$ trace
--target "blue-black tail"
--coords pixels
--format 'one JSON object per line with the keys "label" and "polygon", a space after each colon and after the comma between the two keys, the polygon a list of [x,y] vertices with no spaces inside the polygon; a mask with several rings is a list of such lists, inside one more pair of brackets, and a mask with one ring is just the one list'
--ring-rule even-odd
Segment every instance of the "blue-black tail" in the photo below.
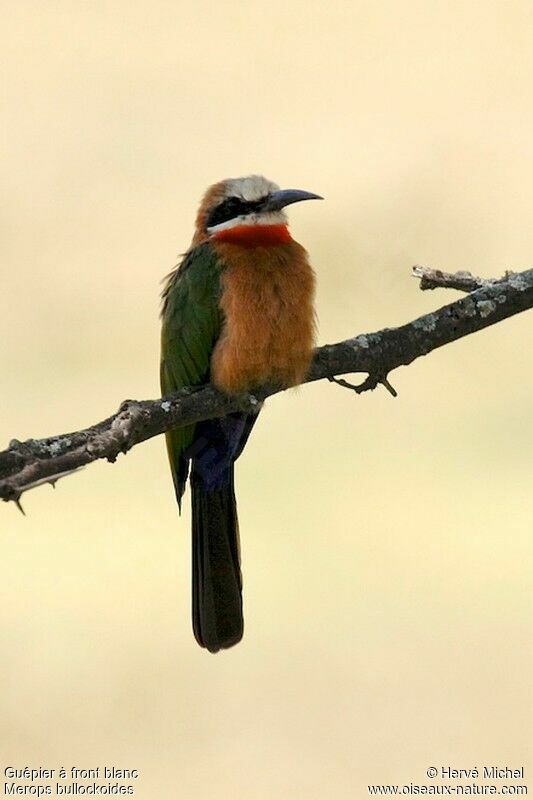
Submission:
{"label": "blue-black tail", "polygon": [[243,449],[258,414],[233,413],[221,418],[197,423],[194,441],[187,454],[191,461],[192,521],[192,610],[194,634],[199,644],[212,652],[235,645],[243,636],[242,585],[240,562],[239,533],[234,485],[234,463]]}
{"label": "blue-black tail", "polygon": [[231,480],[224,486],[210,490],[205,488],[201,479],[193,474],[191,479],[192,501],[192,610],[194,634],[199,644],[211,652],[230,647],[241,640],[243,633],[242,590],[237,512],[233,483],[233,465],[231,471]]}

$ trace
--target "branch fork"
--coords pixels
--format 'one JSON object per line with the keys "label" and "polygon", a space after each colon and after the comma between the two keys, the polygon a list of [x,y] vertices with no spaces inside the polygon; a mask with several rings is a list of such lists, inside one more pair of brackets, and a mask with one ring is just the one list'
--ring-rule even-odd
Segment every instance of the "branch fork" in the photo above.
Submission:
{"label": "branch fork", "polygon": [[340,379],[334,376],[328,376],[328,380],[344,388],[352,390],[357,394],[361,394],[366,391],[373,391],[381,383],[393,397],[397,397],[397,392],[388,380],[387,376],[382,376],[369,374],[365,380],[360,384],[353,384],[343,379]]}

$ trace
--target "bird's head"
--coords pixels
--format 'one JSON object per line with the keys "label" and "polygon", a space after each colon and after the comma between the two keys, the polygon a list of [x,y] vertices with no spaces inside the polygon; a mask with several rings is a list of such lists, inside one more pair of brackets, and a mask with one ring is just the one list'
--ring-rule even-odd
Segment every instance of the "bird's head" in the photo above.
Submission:
{"label": "bird's head", "polygon": [[196,229],[193,244],[197,244],[210,238],[223,241],[251,246],[255,243],[274,243],[291,240],[287,229],[288,221],[284,208],[290,204],[309,199],[322,199],[319,195],[305,191],[290,189],[282,190],[274,183],[261,176],[253,175],[245,177],[225,180],[211,186],[204,195],[196,220]]}

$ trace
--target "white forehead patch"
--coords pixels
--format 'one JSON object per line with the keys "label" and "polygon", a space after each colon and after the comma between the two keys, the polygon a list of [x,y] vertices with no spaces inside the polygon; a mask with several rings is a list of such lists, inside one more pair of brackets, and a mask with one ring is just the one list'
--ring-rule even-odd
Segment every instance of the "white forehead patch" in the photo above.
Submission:
{"label": "white forehead patch", "polygon": [[253,201],[258,200],[267,195],[271,192],[279,190],[279,186],[260,175],[253,175],[235,179],[230,179],[225,182],[226,190],[226,197],[235,196],[239,197],[246,201]]}

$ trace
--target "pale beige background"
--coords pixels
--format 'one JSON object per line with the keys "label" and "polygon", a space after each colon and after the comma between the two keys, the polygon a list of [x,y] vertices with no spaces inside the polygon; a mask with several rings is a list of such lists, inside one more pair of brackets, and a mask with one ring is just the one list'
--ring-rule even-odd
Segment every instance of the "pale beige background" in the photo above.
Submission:
{"label": "pale beige background", "polygon": [[[532,767],[532,551],[531,317],[527,313],[433,354],[391,376],[399,399],[380,391],[360,397],[324,383],[272,399],[238,468],[238,481],[246,589],[246,638],[239,647],[214,657],[194,645],[189,622],[189,509],[178,519],[161,439],[146,443],[112,466],[101,463],[51,489],[46,487],[25,496],[26,519],[11,505],[1,507],[0,648],[1,765],[93,766],[110,764],[142,770],[137,795],[144,798],[360,798],[369,782],[422,783],[428,765]],[[198,198],[211,181],[259,171],[283,185],[322,193],[327,201],[290,208],[293,233],[309,249],[319,277],[318,304],[321,343],[405,321],[455,298],[455,292],[420,293],[408,272],[416,262],[492,275],[533,262],[533,4],[528,1],[238,2],[12,0],[1,4],[2,114],[0,357],[2,379],[0,441],[72,430],[105,417],[125,398],[158,396],[158,282],[189,243]]]}

